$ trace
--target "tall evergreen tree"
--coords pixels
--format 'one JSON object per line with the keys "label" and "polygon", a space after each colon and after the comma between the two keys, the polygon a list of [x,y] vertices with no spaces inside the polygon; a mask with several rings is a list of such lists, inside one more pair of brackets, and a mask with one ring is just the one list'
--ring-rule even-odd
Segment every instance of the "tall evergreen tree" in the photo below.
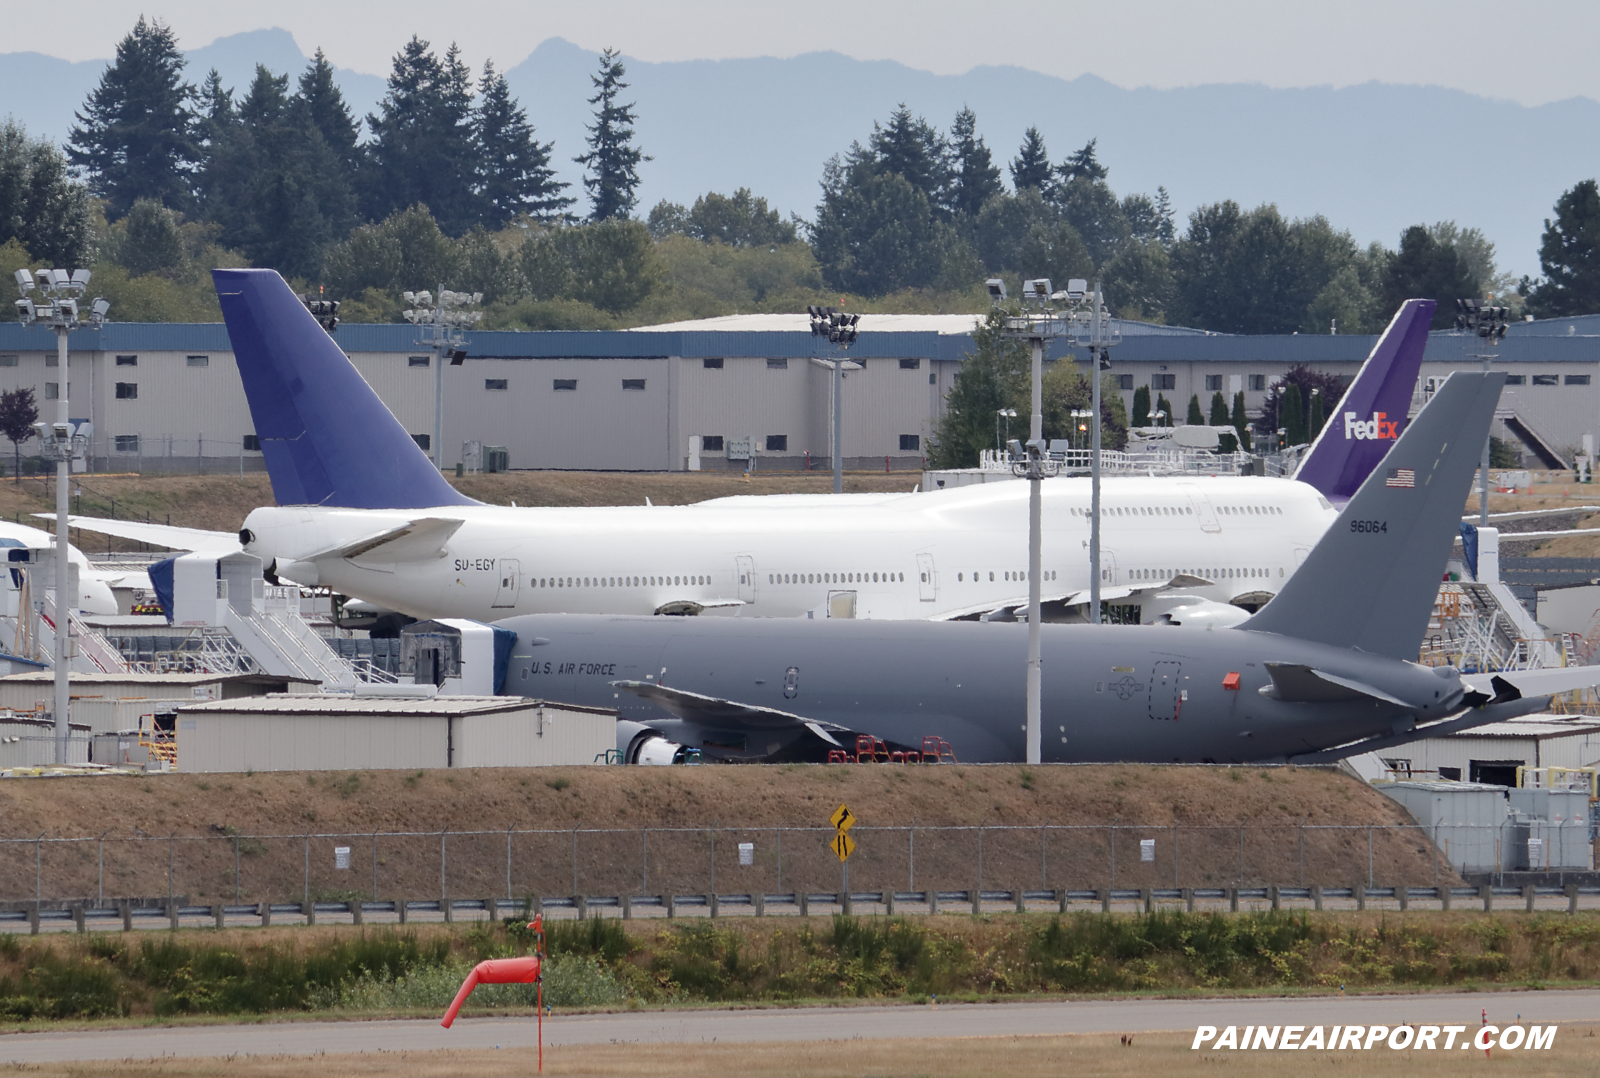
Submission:
{"label": "tall evergreen tree", "polygon": [[1600,186],[1593,178],[1579,182],[1560,196],[1555,205],[1555,219],[1546,219],[1540,247],[1540,260],[1544,278],[1535,288],[1525,280],[1522,291],[1529,296],[1529,310],[1540,317],[1556,317],[1600,312]]}
{"label": "tall evergreen tree", "polygon": [[1197,394],[1193,394],[1188,406],[1185,423],[1189,425],[1205,425],[1206,420]]}
{"label": "tall evergreen tree", "polygon": [[1408,298],[1430,298],[1437,301],[1431,328],[1444,329],[1453,325],[1456,299],[1481,296],[1482,284],[1470,272],[1452,247],[1438,243],[1421,224],[1405,229],[1398,249],[1389,261],[1382,284],[1380,298],[1381,310],[1393,312]]}
{"label": "tall evergreen tree", "polygon": [[315,128],[327,146],[341,162],[352,184],[361,153],[358,144],[361,123],[355,118],[334,79],[334,72],[320,46],[298,81],[298,91],[295,108],[303,109],[309,126]]}
{"label": "tall evergreen tree", "polygon": [[427,204],[442,231],[459,237],[480,218],[474,176],[477,150],[472,123],[472,79],[454,44],[441,62],[426,41],[414,36],[396,56],[379,113],[365,120],[373,136],[368,148],[370,169],[364,192],[364,213],[375,221],[419,203]]}
{"label": "tall evergreen tree", "polygon": [[32,257],[48,265],[76,268],[88,261],[91,241],[90,197],[83,185],[70,179],[66,161],[50,140],[29,138],[23,126],[9,118],[0,122],[0,245],[17,239]]}
{"label": "tall evergreen tree", "polygon": [[1246,410],[1245,395],[1242,390],[1235,394],[1230,419],[1231,424],[1238,431],[1239,447],[1248,453],[1252,448],[1252,443],[1250,435],[1250,422]]}
{"label": "tall evergreen tree", "polygon": [[1160,425],[1170,427],[1175,425],[1175,417],[1173,409],[1169,401],[1165,398],[1164,394],[1158,393],[1156,404],[1154,408]]}
{"label": "tall evergreen tree", "polygon": [[1284,430],[1284,446],[1292,446],[1304,444],[1308,441],[1306,434],[1306,419],[1304,401],[1298,385],[1290,383],[1283,391],[1279,417],[1279,429]]}
{"label": "tall evergreen tree", "polygon": [[1015,190],[1019,193],[1026,188],[1033,188],[1048,196],[1052,185],[1052,168],[1043,138],[1037,128],[1030,126],[1025,133],[1023,142],[1016,157],[1012,161],[1009,168]]}
{"label": "tall evergreen tree", "polygon": [[1151,425],[1151,402],[1149,386],[1141,385],[1134,390],[1130,420],[1130,427],[1147,427]]}
{"label": "tall evergreen tree", "polygon": [[596,94],[587,102],[595,108],[594,123],[587,125],[589,151],[573,160],[587,167],[584,182],[591,201],[590,221],[629,217],[637,202],[636,190],[640,182],[638,167],[641,162],[651,159],[634,146],[635,103],[617,104],[618,95],[630,85],[622,80],[626,72],[617,50],[607,48],[601,56],[598,74],[590,76]]}
{"label": "tall evergreen tree", "polygon": [[1314,441],[1320,433],[1325,423],[1325,415],[1323,395],[1319,392],[1313,392],[1308,413],[1307,428],[1308,441]]}
{"label": "tall evergreen tree", "polygon": [[185,209],[191,202],[193,169],[199,158],[194,119],[189,107],[195,88],[182,80],[185,62],[172,29],[142,15],[134,28],[117,46],[115,59],[92,92],[70,133],[68,155],[72,164],[86,170],[92,192],[106,199],[110,217],[122,216],[140,198],[153,198],[170,208]]}
{"label": "tall evergreen tree", "polygon": [[197,123],[200,141],[208,152],[229,132],[237,120],[232,90],[222,86],[219,72],[212,67],[197,94],[201,116]]}
{"label": "tall evergreen tree", "polygon": [[1229,423],[1229,413],[1227,401],[1221,391],[1216,391],[1211,401],[1209,423],[1214,426],[1223,426]]}
{"label": "tall evergreen tree", "polygon": [[556,179],[550,164],[552,145],[536,141],[525,111],[511,95],[504,75],[495,71],[492,61],[485,61],[474,119],[479,150],[479,180],[486,225],[501,226],[521,214],[544,220],[563,218],[576,200],[561,193],[569,185]]}
{"label": "tall evergreen tree", "polygon": [[988,200],[1003,191],[999,168],[993,164],[991,154],[983,139],[976,132],[976,115],[970,108],[964,107],[955,117],[949,141],[952,163],[952,180],[949,205],[955,213],[974,219]]}
{"label": "tall evergreen tree", "polygon": [[1076,180],[1101,181],[1108,177],[1108,169],[1099,163],[1096,156],[1097,138],[1093,138],[1083,147],[1070,155],[1056,170],[1063,183]]}
{"label": "tall evergreen tree", "polygon": [[214,144],[203,178],[207,215],[222,226],[222,243],[243,252],[253,264],[275,268],[289,276],[316,276],[325,246],[346,234],[357,221],[350,174],[340,156],[325,141],[305,100],[289,96],[289,75],[276,75],[259,65],[251,87],[237,108],[237,122],[222,131]]}
{"label": "tall evergreen tree", "polygon": [[939,133],[923,117],[914,117],[903,102],[891,115],[886,125],[875,124],[869,143],[874,158],[874,170],[880,174],[891,173],[901,176],[934,207],[943,205],[949,182],[949,171],[946,159],[947,147]]}

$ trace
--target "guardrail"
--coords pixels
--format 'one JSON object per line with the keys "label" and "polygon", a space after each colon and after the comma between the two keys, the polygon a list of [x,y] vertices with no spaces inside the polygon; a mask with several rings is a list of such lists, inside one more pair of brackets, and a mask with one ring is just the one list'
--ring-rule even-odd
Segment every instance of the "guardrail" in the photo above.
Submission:
{"label": "guardrail", "polygon": [[623,920],[633,919],[635,911],[656,911],[668,919],[693,909],[715,919],[729,914],[763,916],[773,909],[792,909],[797,916],[838,913],[851,917],[861,905],[886,915],[1017,912],[1070,912],[1075,902],[1082,911],[1112,912],[1115,905],[1152,913],[1161,903],[1179,904],[1192,913],[1200,903],[1226,903],[1229,912],[1239,912],[1243,903],[1263,904],[1273,910],[1304,908],[1322,911],[1327,900],[1347,900],[1360,912],[1373,900],[1388,900],[1409,911],[1415,902],[1436,903],[1439,910],[1478,907],[1492,913],[1498,899],[1513,899],[1532,913],[1539,898],[1564,898],[1568,914],[1578,912],[1580,898],[1600,899],[1600,885],[1445,886],[1435,887],[1369,887],[1359,883],[1346,886],[1267,886],[1263,887],[944,890],[629,895],[372,901],[368,900],[196,905],[179,898],[169,903],[127,900],[110,905],[81,903],[12,903],[0,912],[0,931],[26,924],[31,933],[71,925],[80,933],[101,927],[127,929],[156,920],[175,930],[185,921],[208,920],[221,929],[229,919],[257,919],[263,928],[286,916],[312,926],[332,915],[361,926],[368,915],[388,915],[401,925],[422,913],[451,924],[459,913],[532,917],[536,913],[571,911],[580,921],[612,910]]}

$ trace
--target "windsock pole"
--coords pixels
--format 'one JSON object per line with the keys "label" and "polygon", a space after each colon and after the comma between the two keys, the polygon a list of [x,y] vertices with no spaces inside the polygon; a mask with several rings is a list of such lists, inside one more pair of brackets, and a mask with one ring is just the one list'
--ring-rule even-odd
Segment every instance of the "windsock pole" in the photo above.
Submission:
{"label": "windsock pole", "polygon": [[451,1027],[461,1008],[475,987],[480,984],[518,984],[533,983],[537,984],[538,1018],[538,1050],[539,1070],[542,1074],[542,969],[543,947],[542,915],[537,915],[528,926],[535,936],[535,951],[534,955],[515,958],[489,960],[478,963],[469,973],[440,1023],[446,1028]]}

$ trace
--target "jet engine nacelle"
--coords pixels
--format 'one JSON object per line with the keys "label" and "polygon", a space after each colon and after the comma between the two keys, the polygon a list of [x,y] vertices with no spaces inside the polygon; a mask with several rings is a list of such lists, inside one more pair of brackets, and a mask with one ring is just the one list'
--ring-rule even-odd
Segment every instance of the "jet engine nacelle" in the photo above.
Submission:
{"label": "jet engine nacelle", "polygon": [[667,765],[684,763],[689,750],[685,746],[662,735],[660,731],[644,724],[629,720],[618,720],[617,725],[617,745],[624,763],[646,765]]}
{"label": "jet engine nacelle", "polygon": [[1178,625],[1193,627],[1233,627],[1243,622],[1251,616],[1249,612],[1231,604],[1189,595],[1171,596],[1171,605],[1160,604],[1165,608],[1154,614],[1151,624]]}

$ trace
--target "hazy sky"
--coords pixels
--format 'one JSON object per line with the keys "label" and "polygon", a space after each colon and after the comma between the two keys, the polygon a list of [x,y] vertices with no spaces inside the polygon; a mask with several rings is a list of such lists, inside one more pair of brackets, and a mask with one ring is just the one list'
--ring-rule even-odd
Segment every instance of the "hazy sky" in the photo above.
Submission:
{"label": "hazy sky", "polygon": [[802,5],[723,0],[670,4],[647,0],[578,3],[543,0],[281,0],[266,6],[199,0],[81,0],[64,9],[6,20],[2,51],[36,51],[76,61],[108,56],[142,11],[173,25],[184,49],[205,45],[222,35],[277,26],[291,31],[305,54],[321,45],[336,65],[383,75],[398,47],[414,32],[440,45],[457,40],[474,68],[490,57],[503,69],[520,61],[547,37],[561,37],[595,50],[609,45],[641,60],[664,61],[798,54],[829,49],[863,60],[886,59],[944,75],[986,64],[1012,64],[1067,78],[1090,72],[1123,87],[1167,87],[1220,82],[1258,82],[1277,87],[1385,82],[1434,84],[1532,105],[1579,95],[1600,99],[1600,66],[1591,58],[1600,23],[1600,5],[1591,0],[1528,0],[1513,6],[1498,0],[1351,0],[1313,5],[1286,0],[1125,0],[1094,4],[988,5],[967,0],[813,0]]}

